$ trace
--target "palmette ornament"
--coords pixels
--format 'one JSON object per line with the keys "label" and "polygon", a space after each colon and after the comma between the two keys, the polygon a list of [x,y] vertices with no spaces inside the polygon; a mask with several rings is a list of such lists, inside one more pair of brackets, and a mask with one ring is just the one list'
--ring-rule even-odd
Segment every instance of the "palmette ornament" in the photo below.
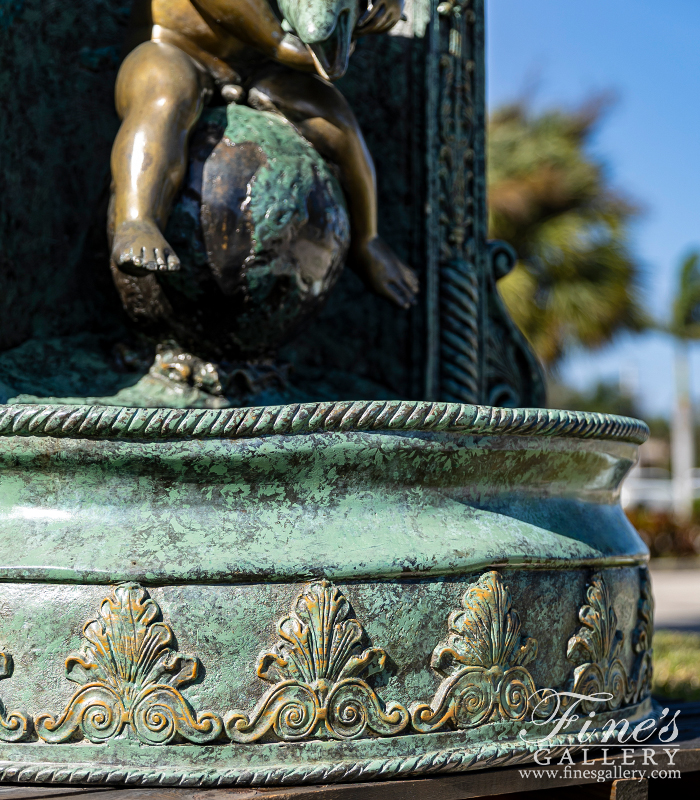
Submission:
{"label": "palmette ornament", "polygon": [[215,740],[223,730],[221,720],[211,712],[195,714],[179,690],[197,679],[199,663],[196,657],[179,654],[171,648],[174,638],[171,628],[160,620],[160,609],[143,588],[132,582],[116,587],[111,597],[105,599],[96,618],[86,624],[83,631],[86,643],[80,653],[68,657],[66,661],[66,677],[81,685],[57,720],[49,712],[38,715],[34,722],[38,736],[46,742],[56,744],[68,741],[78,733],[93,743],[103,742],[120,734],[127,724],[144,744],[155,745],[166,744],[178,739],[200,744]]}
{"label": "palmette ornament", "polygon": [[403,706],[393,703],[386,707],[365,679],[386,669],[387,653],[380,648],[362,649],[361,644],[365,636],[362,626],[352,615],[349,602],[339,589],[323,579],[307,585],[298,596],[291,614],[279,621],[277,628],[281,641],[260,655],[257,668],[258,677],[273,684],[250,715],[234,710],[225,716],[226,731],[234,742],[247,743],[258,740],[271,730],[279,740],[290,741],[312,738],[352,739],[367,734],[390,736],[400,732],[408,725],[409,715]]}

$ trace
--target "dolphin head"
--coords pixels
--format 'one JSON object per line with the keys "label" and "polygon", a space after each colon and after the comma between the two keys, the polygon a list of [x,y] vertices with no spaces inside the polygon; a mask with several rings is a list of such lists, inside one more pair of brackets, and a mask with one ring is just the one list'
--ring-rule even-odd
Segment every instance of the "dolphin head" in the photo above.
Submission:
{"label": "dolphin head", "polygon": [[337,80],[346,72],[352,48],[352,36],[360,14],[358,0],[279,0],[279,7],[288,25],[299,39],[307,46],[313,58],[318,73],[327,80]]}

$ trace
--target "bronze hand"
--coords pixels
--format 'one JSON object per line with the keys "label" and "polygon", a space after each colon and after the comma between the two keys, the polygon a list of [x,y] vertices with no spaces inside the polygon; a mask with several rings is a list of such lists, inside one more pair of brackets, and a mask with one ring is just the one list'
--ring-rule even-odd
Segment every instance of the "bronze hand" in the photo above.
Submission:
{"label": "bronze hand", "polygon": [[403,10],[403,0],[378,0],[377,2],[371,3],[363,16],[358,23],[355,31],[356,35],[380,34],[388,31],[402,18]]}
{"label": "bronze hand", "polygon": [[416,301],[416,296],[419,290],[419,284],[417,276],[410,268],[403,264],[390,247],[379,236],[351,247],[350,264],[371,290],[378,295],[384,297],[403,309],[409,309]]}

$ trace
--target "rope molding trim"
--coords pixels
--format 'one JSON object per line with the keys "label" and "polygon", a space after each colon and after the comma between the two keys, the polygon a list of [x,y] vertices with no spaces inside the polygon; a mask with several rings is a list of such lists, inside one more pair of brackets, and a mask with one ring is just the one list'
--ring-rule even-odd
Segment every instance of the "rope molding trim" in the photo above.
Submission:
{"label": "rope molding trim", "polygon": [[[227,769],[147,769],[116,765],[65,764],[0,761],[0,782],[26,783],[97,784],[120,784],[133,786],[210,787],[283,786],[322,783],[358,782],[453,772],[462,772],[515,765],[532,760],[534,750],[508,742],[501,744],[487,744],[470,748],[450,748],[422,754],[329,763],[285,765],[251,768],[242,767]],[[576,734],[552,737],[551,754],[556,755],[565,747],[581,749]]]}
{"label": "rope molding trim", "polygon": [[0,436],[39,436],[93,439],[166,440],[187,438],[204,439],[236,439],[275,435],[296,435],[320,432],[386,431],[439,431],[479,435],[501,435],[564,437],[580,439],[605,439],[641,444],[649,437],[649,429],[645,423],[631,418],[595,413],[540,409],[511,409],[453,403],[417,401],[344,401],[296,404],[281,406],[223,409],[126,408],[106,406],[0,405]]}

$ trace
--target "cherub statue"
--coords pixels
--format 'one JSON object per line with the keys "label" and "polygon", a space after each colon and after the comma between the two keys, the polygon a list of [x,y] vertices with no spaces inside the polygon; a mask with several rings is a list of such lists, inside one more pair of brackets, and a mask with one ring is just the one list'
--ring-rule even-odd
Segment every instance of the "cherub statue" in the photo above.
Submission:
{"label": "cherub statue", "polygon": [[403,0],[381,0],[363,10],[356,0],[280,0],[281,22],[266,0],[137,0],[135,15],[144,41],[131,51],[121,66],[116,85],[116,104],[122,123],[112,151],[113,203],[112,261],[122,272],[135,276],[180,269],[179,258],[163,235],[171,206],[185,175],[189,137],[208,99],[217,90],[229,101],[247,93],[259,106],[267,106],[287,118],[321,155],[337,167],[350,214],[351,234],[349,262],[371,290],[405,308],[413,304],[418,288],[416,276],[377,235],[377,203],[374,167],[358,124],[346,100],[331,83],[345,72],[355,36],[388,31],[401,17]]}

